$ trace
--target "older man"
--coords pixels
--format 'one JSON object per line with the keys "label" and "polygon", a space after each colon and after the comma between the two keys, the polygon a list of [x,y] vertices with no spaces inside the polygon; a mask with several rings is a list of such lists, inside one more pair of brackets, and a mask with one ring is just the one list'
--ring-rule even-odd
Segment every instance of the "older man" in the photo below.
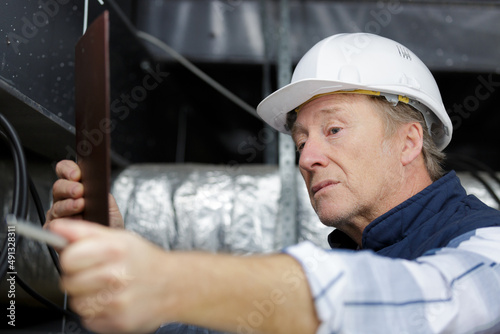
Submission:
{"label": "older man", "polygon": [[[442,150],[451,139],[451,123],[442,104],[437,86],[429,71],[413,53],[396,42],[370,34],[342,34],[325,39],[312,48],[297,65],[291,84],[272,94],[259,105],[258,111],[265,121],[280,131],[291,134],[300,153],[299,167],[305,181],[313,207],[324,224],[337,228],[329,237],[331,246],[358,250],[322,250],[307,242],[286,249],[280,254],[244,258],[226,255],[166,252],[127,232],[61,218],[77,215],[85,208],[78,166],[65,160],[56,167],[61,180],[54,185],[54,204],[47,214],[50,229],[68,238],[71,244],[61,252],[61,262],[65,272],[61,285],[70,293],[72,309],[82,315],[85,326],[96,331],[148,332],[162,324],[174,321],[238,333],[403,333],[474,332],[495,333],[500,331],[500,213],[466,194],[454,172],[441,176]],[[121,221],[117,208],[113,206],[112,221]]]}

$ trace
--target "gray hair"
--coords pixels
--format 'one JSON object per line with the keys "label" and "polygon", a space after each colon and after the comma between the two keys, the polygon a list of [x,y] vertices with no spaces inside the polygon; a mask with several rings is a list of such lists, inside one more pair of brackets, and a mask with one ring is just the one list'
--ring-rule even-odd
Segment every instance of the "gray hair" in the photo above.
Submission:
{"label": "gray hair", "polygon": [[[445,154],[437,148],[429,132],[427,125],[423,116],[420,112],[411,106],[405,103],[399,103],[395,106],[388,102],[385,97],[373,96],[368,96],[378,107],[377,109],[382,117],[386,126],[385,135],[388,137],[392,136],[401,125],[410,123],[417,122],[422,126],[423,132],[423,142],[422,153],[427,171],[432,181],[435,181],[445,174],[442,165],[445,158]],[[286,126],[291,130],[297,118],[297,112],[293,110],[287,113]]]}

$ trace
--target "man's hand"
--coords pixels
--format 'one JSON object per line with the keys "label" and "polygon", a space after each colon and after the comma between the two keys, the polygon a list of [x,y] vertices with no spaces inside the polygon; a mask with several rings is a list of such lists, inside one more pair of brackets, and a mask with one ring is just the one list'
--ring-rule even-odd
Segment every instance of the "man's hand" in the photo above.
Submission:
{"label": "man's hand", "polygon": [[70,243],[61,251],[60,260],[64,274],[60,284],[69,294],[71,308],[81,316],[84,326],[98,333],[141,333],[155,331],[162,323],[177,322],[224,331],[241,333],[304,334],[314,333],[319,325],[315,312],[313,301],[306,278],[300,266],[292,257],[282,254],[248,257],[196,252],[166,252],[134,234],[83,221],[74,221],[70,223],[65,219],[55,219],[49,226],[50,230],[65,237]]}
{"label": "man's hand", "polygon": [[[75,162],[68,160],[62,160],[56,166],[56,173],[59,179],[54,183],[53,190],[53,202],[52,207],[46,212],[46,227],[50,224],[52,220],[59,218],[67,218],[80,219],[85,206],[84,193],[84,188],[81,182],[81,171],[79,167]],[[109,194],[109,205],[110,227],[123,228],[124,224],[123,219],[113,196]]]}
{"label": "man's hand", "polygon": [[109,228],[90,222],[73,220],[69,222],[65,219],[55,219],[49,226],[50,230],[65,237],[71,243],[60,252],[60,261],[64,273],[60,283],[70,296],[70,307],[82,317],[82,322],[88,329],[102,333],[112,332],[135,333],[144,333],[151,332],[167,321],[165,309],[161,304],[168,302],[166,272],[162,276],[161,271],[167,264],[167,253],[133,233]]}

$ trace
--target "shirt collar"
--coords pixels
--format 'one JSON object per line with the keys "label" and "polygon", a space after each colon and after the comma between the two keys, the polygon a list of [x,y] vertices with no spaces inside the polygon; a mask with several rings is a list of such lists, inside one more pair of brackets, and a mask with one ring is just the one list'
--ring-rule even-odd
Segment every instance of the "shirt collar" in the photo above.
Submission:
{"label": "shirt collar", "polygon": [[[415,228],[439,212],[442,206],[454,197],[461,199],[466,195],[465,190],[461,187],[460,182],[454,171],[451,171],[415,195],[374,220],[364,229],[362,237],[362,248],[377,251],[383,248],[391,245],[403,239]],[[344,233],[337,229],[329,234],[328,241],[332,248],[358,249],[357,244]],[[448,190],[443,192],[443,186]]]}

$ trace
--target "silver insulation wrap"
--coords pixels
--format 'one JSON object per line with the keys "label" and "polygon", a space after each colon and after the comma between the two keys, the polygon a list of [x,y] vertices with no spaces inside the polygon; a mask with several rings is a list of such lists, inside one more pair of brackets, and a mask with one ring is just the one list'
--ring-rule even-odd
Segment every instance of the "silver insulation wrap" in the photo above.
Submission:
{"label": "silver insulation wrap", "polygon": [[[240,254],[265,253],[276,251],[282,248],[280,230],[276,228],[279,212],[280,177],[277,166],[254,165],[243,165],[235,168],[224,166],[189,164],[143,164],[131,166],[114,174],[111,190],[124,217],[126,229],[133,231],[167,250],[199,250]],[[16,264],[19,274],[28,284],[46,297],[61,305],[63,294],[59,291],[57,273],[45,246],[25,238],[19,245],[16,258]],[[301,175],[297,172],[297,215],[298,226],[289,226],[297,229],[297,242],[308,240],[327,248],[326,236],[332,229],[322,225],[313,211]],[[52,198],[51,191],[55,176],[46,166],[31,166],[30,171],[38,190],[45,210],[49,208]],[[0,199],[4,215],[8,212],[12,198],[12,165],[0,160]],[[494,208],[498,208],[496,202],[477,179],[466,173],[458,173],[462,183],[468,192],[475,195]],[[20,303],[37,304],[19,288],[15,299]],[[500,196],[500,185],[485,174],[480,174]],[[34,205],[30,203],[28,220],[39,225]],[[0,284],[0,290],[5,292],[6,287],[4,279]],[[2,239],[6,226],[2,226]],[[7,298],[3,293],[1,298]]]}
{"label": "silver insulation wrap", "polygon": [[[275,227],[279,212],[278,208],[280,191],[279,170],[274,166],[254,165],[240,166],[235,169],[230,169],[225,166],[215,166],[188,164],[183,165],[136,165],[128,168],[117,175],[113,183],[112,191],[123,214],[127,229],[137,232],[165,249],[200,250],[215,252],[226,252],[242,254],[270,252],[282,248],[280,231]],[[326,236],[331,229],[321,224],[310,205],[308,195],[303,181],[298,179],[298,214],[300,225],[288,228],[296,228],[299,236],[297,241],[306,239],[327,247]],[[295,177],[301,178],[298,172]]]}

